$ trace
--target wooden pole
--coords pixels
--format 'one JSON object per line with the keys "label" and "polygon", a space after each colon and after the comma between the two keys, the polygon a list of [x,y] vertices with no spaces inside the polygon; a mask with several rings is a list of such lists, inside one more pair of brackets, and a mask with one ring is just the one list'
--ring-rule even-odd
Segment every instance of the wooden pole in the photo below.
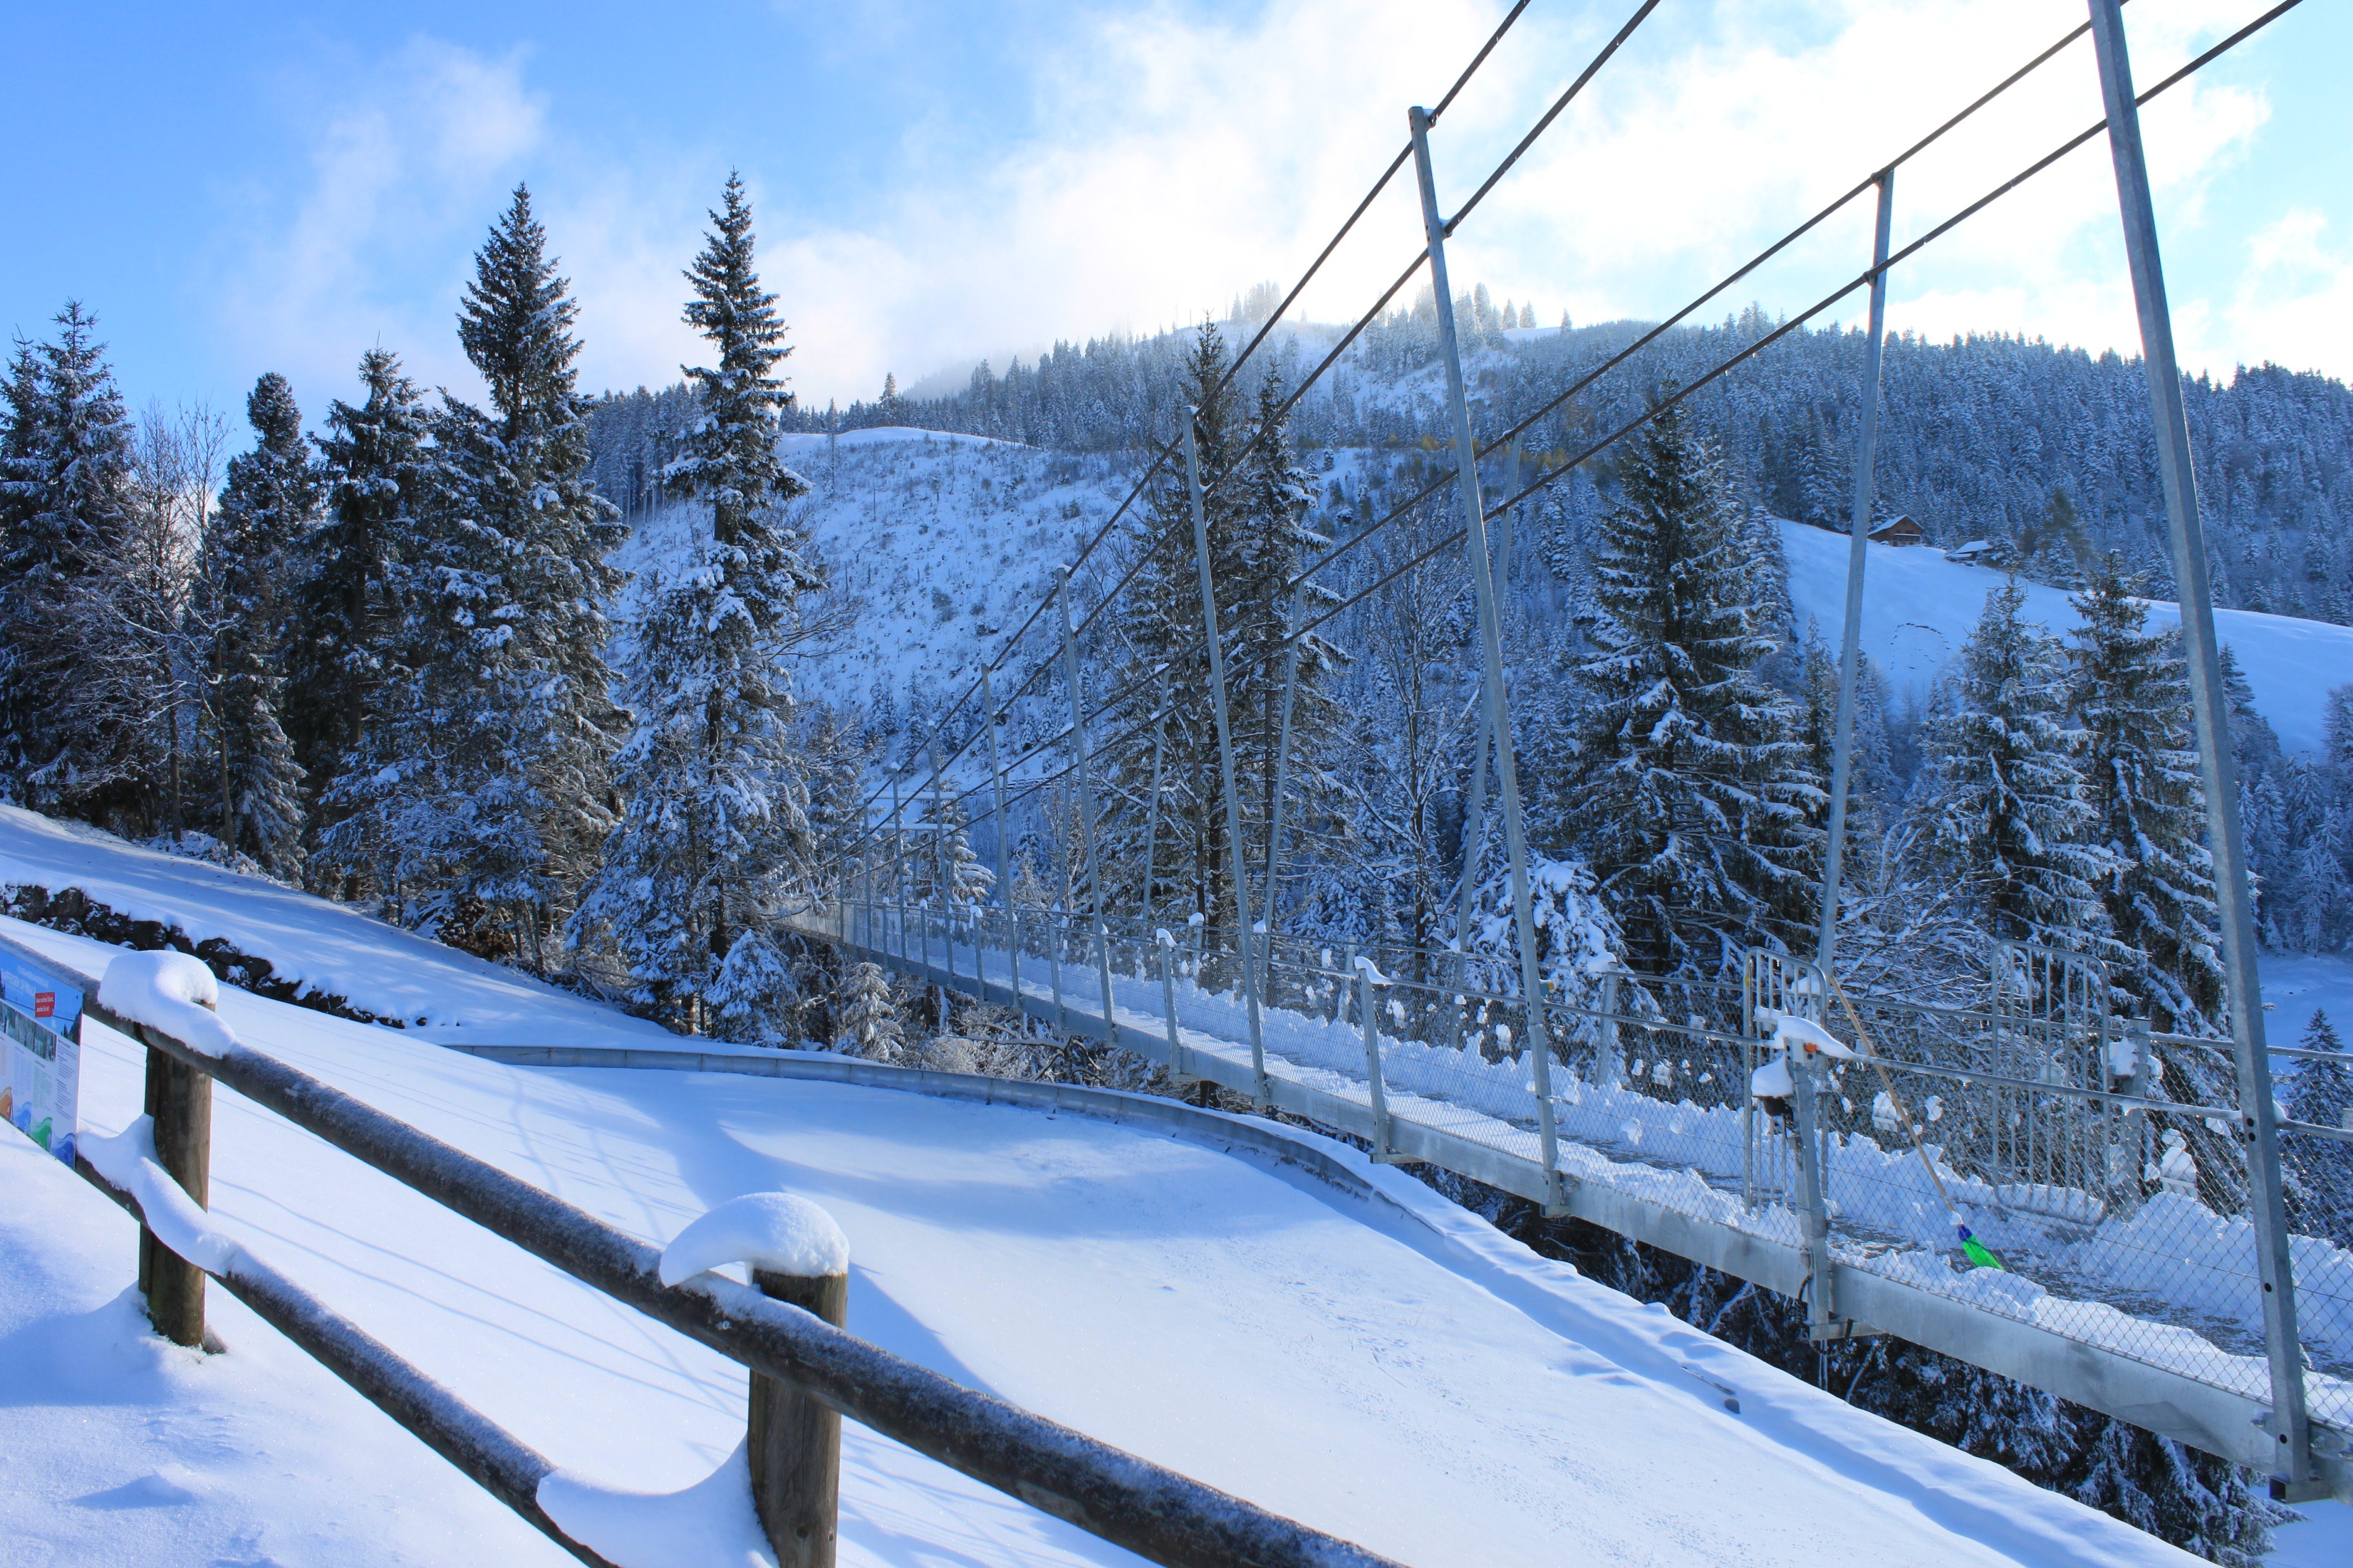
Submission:
{"label": "wooden pole", "polygon": [[[147,1052],[144,1109],[152,1120],[158,1163],[199,1207],[208,1207],[212,1079],[207,1075],[151,1047]],[[140,1233],[138,1282],[156,1331],[177,1344],[198,1348],[204,1343],[206,1277],[200,1268],[172,1252],[143,1225]]]}
{"label": "wooden pole", "polygon": [[[779,1568],[832,1568],[836,1561],[840,1415],[790,1384],[755,1371],[749,1376],[748,1454],[755,1507]],[[754,1268],[752,1280],[765,1296],[799,1307],[838,1329],[846,1326],[848,1273],[812,1277],[783,1274]]]}

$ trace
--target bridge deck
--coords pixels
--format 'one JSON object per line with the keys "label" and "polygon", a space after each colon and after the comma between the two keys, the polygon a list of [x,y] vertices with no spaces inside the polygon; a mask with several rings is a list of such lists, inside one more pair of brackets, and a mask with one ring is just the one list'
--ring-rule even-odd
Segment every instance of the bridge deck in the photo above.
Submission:
{"label": "bridge deck", "polygon": [[[1436,1164],[1791,1297],[1809,1279],[1799,1219],[1758,1160],[1738,1110],[1678,1101],[1556,1070],[1556,1187],[1544,1170],[1527,1058],[1380,1036],[1378,1110],[1361,1016],[1338,997],[1323,1016],[1269,1006],[1260,1016],[1266,1081],[1258,1082],[1241,997],[1114,961],[1106,1020],[1100,957],[1083,964],[1026,952],[1018,963],[1005,946],[975,944],[950,921],[809,913],[795,921],[799,931],[912,978],[1012,1007],[1070,1032],[1111,1041],[1152,1061],[1365,1140],[1385,1157]],[[2270,1384],[2261,1348],[2252,1242],[2189,1197],[2160,1196],[2128,1216],[2105,1215],[2096,1195],[2070,1190],[1993,1188],[1954,1176],[1948,1184],[1974,1226],[2017,1266],[2009,1272],[1959,1266],[1944,1214],[1909,1148],[1849,1136],[1831,1151],[1833,1275],[1838,1310],[1865,1331],[1890,1332],[2263,1470],[2273,1463],[2262,1420]],[[2328,1483],[2353,1501],[2353,1469],[2337,1440],[2353,1424],[2353,1257],[2314,1240],[2298,1264],[2315,1368],[2307,1380]],[[2166,1255],[2163,1271],[2142,1266],[2153,1250]]]}

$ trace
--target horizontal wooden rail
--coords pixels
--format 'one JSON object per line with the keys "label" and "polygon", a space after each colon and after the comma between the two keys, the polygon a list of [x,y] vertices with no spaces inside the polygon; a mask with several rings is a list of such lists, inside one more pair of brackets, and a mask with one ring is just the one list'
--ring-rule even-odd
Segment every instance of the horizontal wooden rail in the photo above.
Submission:
{"label": "horizontal wooden rail", "polygon": [[659,1250],[569,1204],[269,1056],[239,1046],[216,1058],[91,1001],[86,1016],[192,1068],[595,1288],[754,1371],[795,1385],[839,1413],[974,1479],[1168,1568],[1375,1568],[1391,1561],[940,1375],[748,1288],[710,1274],[671,1288],[659,1282]]}
{"label": "horizontal wooden rail", "polygon": [[[591,1568],[613,1568],[606,1560],[565,1535],[537,1503],[538,1483],[555,1468],[547,1459],[266,1262],[247,1255],[227,1268],[206,1271],[225,1289],[470,1479]],[[149,1220],[139,1202],[78,1153],[75,1171],[145,1226]]]}

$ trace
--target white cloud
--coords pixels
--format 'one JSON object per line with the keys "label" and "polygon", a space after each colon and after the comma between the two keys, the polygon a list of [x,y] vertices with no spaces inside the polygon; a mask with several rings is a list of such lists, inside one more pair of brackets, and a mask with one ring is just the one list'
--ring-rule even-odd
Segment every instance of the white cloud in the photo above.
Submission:
{"label": "white cloud", "polygon": [[[221,293],[222,327],[246,355],[295,376],[298,387],[346,386],[361,351],[379,341],[402,354],[413,374],[429,384],[464,376],[451,322],[465,275],[462,261],[497,211],[518,172],[546,138],[546,97],[525,87],[522,57],[490,58],[432,40],[417,40],[373,68],[333,85],[334,98],[319,110],[309,182],[292,213],[274,224],[259,217],[231,255]],[[420,276],[436,279],[427,290],[414,287]]]}
{"label": "white cloud", "polygon": [[2353,248],[2327,244],[2327,218],[2316,210],[2296,207],[2247,242],[2249,263],[2233,298],[2219,311],[2223,325],[2215,337],[2232,345],[2234,363],[2276,363],[2295,370],[2324,369],[2341,375],[2353,361]]}
{"label": "white cloud", "polygon": [[[765,274],[794,330],[796,384],[810,401],[871,395],[889,369],[906,383],[943,364],[1125,327],[1145,331],[1195,317],[1262,278],[1291,281],[1404,140],[1405,106],[1435,99],[1496,21],[1493,0],[1274,0],[1241,21],[1210,25],[1173,5],[1075,12],[1029,66],[1022,139],[985,158],[913,124],[889,187],[861,192],[855,216],[814,208],[764,176],[763,161],[823,157],[823,137],[797,125],[770,148],[632,148],[621,163],[564,140],[519,57],[488,58],[435,44],[414,45],[327,119],[311,193],[296,218],[254,247],[233,321],[287,347],[281,363],[320,353],[340,374],[379,331],[426,374],[459,383],[449,317],[470,251],[523,165],[583,302],[588,384],[665,383],[697,348],[678,320],[681,278],[731,155],[739,157],[759,205]],[[2031,0],[1840,0],[1805,11],[1720,3],[1655,17],[1458,235],[1455,277],[1578,319],[1662,314],[1888,157],[2072,25],[2077,12]],[[1894,285],[1894,322],[1935,335],[1976,328],[2029,331],[2094,346],[2134,346],[2105,143],[2097,140],[1905,268]],[[2099,116],[2089,43],[2081,42],[1899,177],[1899,245]],[[1443,198],[1455,205],[1621,21],[1623,5],[1567,16],[1533,9],[1439,129],[1436,153]],[[2284,278],[2342,301],[2348,272],[2309,224],[2258,241],[2237,298],[2176,300],[2191,363],[2223,364],[2252,344],[2299,363],[2348,363],[2350,344],[2310,336],[2293,353],[2293,308],[2265,303]],[[2146,117],[2164,222],[2198,225],[2203,191],[2239,157],[2266,115],[2261,94],[2197,83],[2170,92]],[[1316,320],[1355,314],[1420,247],[1409,168],[1306,300]],[[1722,302],[1795,310],[1860,268],[1867,243],[1867,199]],[[2244,16],[2240,0],[2137,0],[2127,14],[2144,85]]]}

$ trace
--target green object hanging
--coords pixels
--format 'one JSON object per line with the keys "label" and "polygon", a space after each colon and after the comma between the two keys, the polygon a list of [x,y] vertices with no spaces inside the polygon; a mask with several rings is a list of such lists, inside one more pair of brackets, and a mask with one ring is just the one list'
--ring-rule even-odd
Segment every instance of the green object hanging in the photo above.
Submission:
{"label": "green object hanging", "polygon": [[1973,1267],[2004,1269],[2005,1266],[1998,1257],[1977,1239],[1966,1225],[1956,1225],[1963,1253]]}

